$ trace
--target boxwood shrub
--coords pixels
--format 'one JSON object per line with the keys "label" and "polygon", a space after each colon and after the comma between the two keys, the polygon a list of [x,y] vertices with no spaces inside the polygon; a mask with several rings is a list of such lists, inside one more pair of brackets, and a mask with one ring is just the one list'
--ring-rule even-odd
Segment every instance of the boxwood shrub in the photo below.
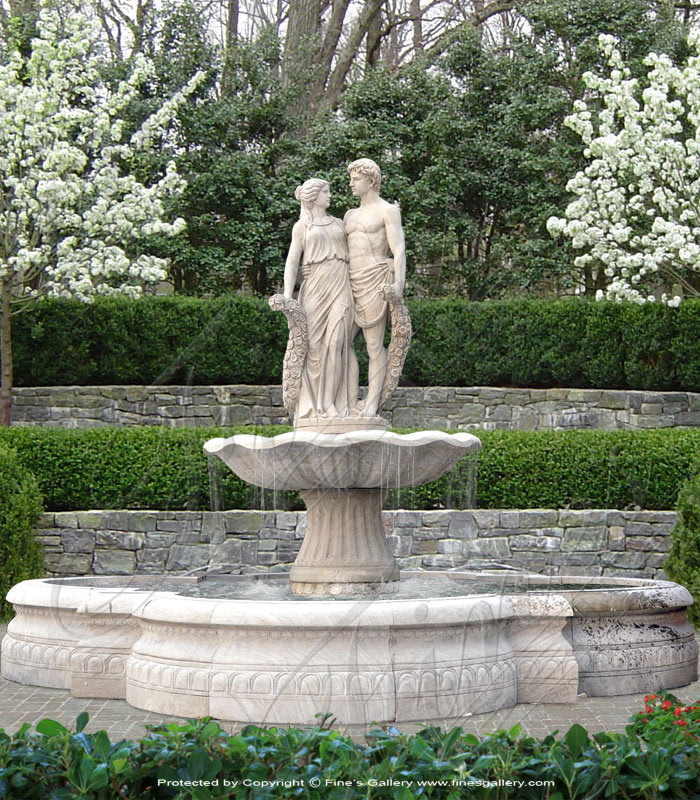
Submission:
{"label": "boxwood shrub", "polygon": [[[176,429],[160,427],[111,428],[72,430],[31,427],[0,429],[0,440],[13,445],[24,465],[35,474],[49,510],[74,510],[96,508],[190,509],[235,508],[303,508],[295,493],[268,493],[243,483],[216,458],[206,459],[201,446],[209,438],[247,432],[272,436],[289,428],[271,426],[262,428],[223,428]],[[675,428],[649,431],[503,431],[479,432],[483,447],[479,455],[476,506],[483,508],[617,508],[672,509],[684,480],[697,469],[700,456],[700,429]],[[464,507],[474,469],[469,459],[465,459],[448,475],[429,485],[404,490],[392,498],[387,507],[420,508]]]}
{"label": "boxwood shrub", "polygon": [[42,511],[42,499],[35,478],[20,461],[15,451],[0,441],[0,566],[0,621],[12,616],[12,607],[4,598],[13,585],[25,579],[42,577],[43,573],[41,550],[32,531]]}
{"label": "boxwood shrub", "polygon": [[[569,387],[700,391],[700,300],[686,300],[678,309],[652,304],[642,306],[583,300],[519,300],[472,303],[459,299],[409,301],[415,334],[401,380],[407,385]],[[264,299],[229,296],[210,299],[175,297],[101,299],[89,305],[69,300],[46,300],[13,324],[17,386],[128,384],[180,384],[279,383],[287,335],[284,317],[271,311]],[[358,342],[357,355],[366,364],[365,348]]]}
{"label": "boxwood shrub", "polygon": [[574,798],[640,799],[695,798],[700,790],[697,705],[685,707],[673,696],[661,693],[645,698],[648,702],[622,733],[604,732],[589,734],[580,724],[573,724],[562,737],[555,732],[540,739],[522,735],[520,724],[479,737],[458,727],[449,730],[423,725],[414,733],[401,733],[394,728],[371,730],[363,743],[328,727],[326,718],[314,727],[265,728],[249,724],[236,734],[228,735],[210,717],[153,727],[139,741],[123,740],[112,742],[105,731],[87,732],[89,720],[85,711],[78,716],[75,733],[50,718],[39,721],[34,734],[27,723],[13,736],[0,729],[0,798],[109,800],[113,798],[171,798],[175,800],[247,800],[251,798],[315,800],[413,800],[420,798],[455,800],[466,796],[480,799],[559,800]]}

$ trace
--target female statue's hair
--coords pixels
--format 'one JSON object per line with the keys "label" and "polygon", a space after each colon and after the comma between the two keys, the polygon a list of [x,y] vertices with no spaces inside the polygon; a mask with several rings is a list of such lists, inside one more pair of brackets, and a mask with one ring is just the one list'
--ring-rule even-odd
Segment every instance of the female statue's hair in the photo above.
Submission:
{"label": "female statue's hair", "polygon": [[347,168],[349,174],[355,172],[365,177],[369,180],[370,184],[375,191],[379,192],[381,183],[381,171],[379,167],[373,160],[366,158],[361,158],[350,163]]}
{"label": "female statue's hair", "polygon": [[320,191],[329,185],[328,181],[317,178],[311,178],[295,189],[295,198],[300,202],[301,206],[300,219],[311,219],[311,210]]}

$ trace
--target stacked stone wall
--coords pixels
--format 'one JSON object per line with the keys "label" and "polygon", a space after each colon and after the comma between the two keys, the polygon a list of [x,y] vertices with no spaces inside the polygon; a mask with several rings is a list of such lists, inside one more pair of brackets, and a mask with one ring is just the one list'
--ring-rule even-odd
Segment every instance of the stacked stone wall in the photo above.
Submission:
{"label": "stacked stone wall", "polygon": [[[657,392],[589,389],[530,389],[487,387],[399,387],[394,393],[383,412],[394,427],[442,428],[458,430],[479,429],[518,429],[522,430],[586,428],[599,429],[700,426],[700,394],[684,392]],[[288,424],[290,419],[282,405],[281,386],[229,386],[128,386],[19,388],[14,391],[13,424],[79,428],[124,425],[210,426]]]}
{"label": "stacked stone wall", "polygon": [[[671,511],[541,510],[403,511],[383,511],[383,524],[394,555],[403,569],[477,569],[505,567],[552,575],[599,575],[665,578],[662,568],[670,543],[670,533],[678,515]],[[44,548],[46,570],[51,576],[90,575],[233,573],[288,570],[296,556],[305,532],[305,512],[247,512],[81,511],[44,514],[36,533]]]}

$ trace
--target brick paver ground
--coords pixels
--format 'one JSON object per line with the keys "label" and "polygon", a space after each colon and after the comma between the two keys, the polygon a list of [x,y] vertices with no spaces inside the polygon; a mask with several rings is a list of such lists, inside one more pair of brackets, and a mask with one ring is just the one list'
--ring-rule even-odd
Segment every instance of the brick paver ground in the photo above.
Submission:
{"label": "brick paver ground", "polygon": [[[13,734],[24,722],[34,725],[42,719],[48,717],[70,727],[80,712],[87,711],[90,717],[86,731],[106,730],[113,742],[122,738],[137,739],[145,733],[145,726],[181,720],[182,718],[142,711],[131,706],[123,700],[112,700],[73,698],[68,690],[44,688],[23,685],[0,678],[0,727]],[[579,698],[575,704],[518,705],[512,708],[467,717],[457,720],[431,720],[447,728],[459,725],[468,731],[481,734],[521,723],[522,733],[536,737],[543,737],[556,730],[564,732],[576,721],[591,732],[605,730],[622,732],[630,716],[643,708],[643,693],[613,697]],[[685,705],[700,700],[700,680],[688,686],[673,691]],[[368,728],[364,726],[335,726],[359,739]],[[400,730],[411,732],[418,729],[418,723],[405,723],[397,726]],[[240,725],[226,721],[219,724],[228,732],[240,729]],[[4,635],[6,626],[0,626],[0,638]]]}

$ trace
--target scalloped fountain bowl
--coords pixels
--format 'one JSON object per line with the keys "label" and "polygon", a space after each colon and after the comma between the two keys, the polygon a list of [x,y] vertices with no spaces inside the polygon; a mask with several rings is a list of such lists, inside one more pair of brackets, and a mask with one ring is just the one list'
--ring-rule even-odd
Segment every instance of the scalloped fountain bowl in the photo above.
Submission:
{"label": "scalloped fountain bowl", "polygon": [[684,587],[655,580],[443,572],[405,573],[399,598],[297,598],[290,595],[285,576],[219,576],[202,580],[186,577],[93,577],[24,581],[7,595],[17,610],[2,644],[2,674],[7,679],[29,684],[68,689],[77,697],[125,698],[133,706],[159,713],[271,724],[312,724],[317,713],[330,711],[343,723],[446,720],[523,703],[573,703],[580,691],[592,696],[646,692],[689,684],[697,677],[697,645],[684,613],[692,600]]}
{"label": "scalloped fountain bowl", "polygon": [[388,546],[381,522],[381,510],[387,489],[419,485],[436,480],[448,471],[466,454],[480,450],[481,440],[468,433],[449,434],[438,431],[425,431],[403,435],[376,429],[333,434],[304,429],[272,437],[237,435],[227,439],[217,438],[204,443],[205,453],[220,457],[241,479],[258,486],[277,490],[298,489],[307,507],[307,529],[302,546],[290,573],[290,585],[294,594],[357,595],[398,590],[399,568]]}

